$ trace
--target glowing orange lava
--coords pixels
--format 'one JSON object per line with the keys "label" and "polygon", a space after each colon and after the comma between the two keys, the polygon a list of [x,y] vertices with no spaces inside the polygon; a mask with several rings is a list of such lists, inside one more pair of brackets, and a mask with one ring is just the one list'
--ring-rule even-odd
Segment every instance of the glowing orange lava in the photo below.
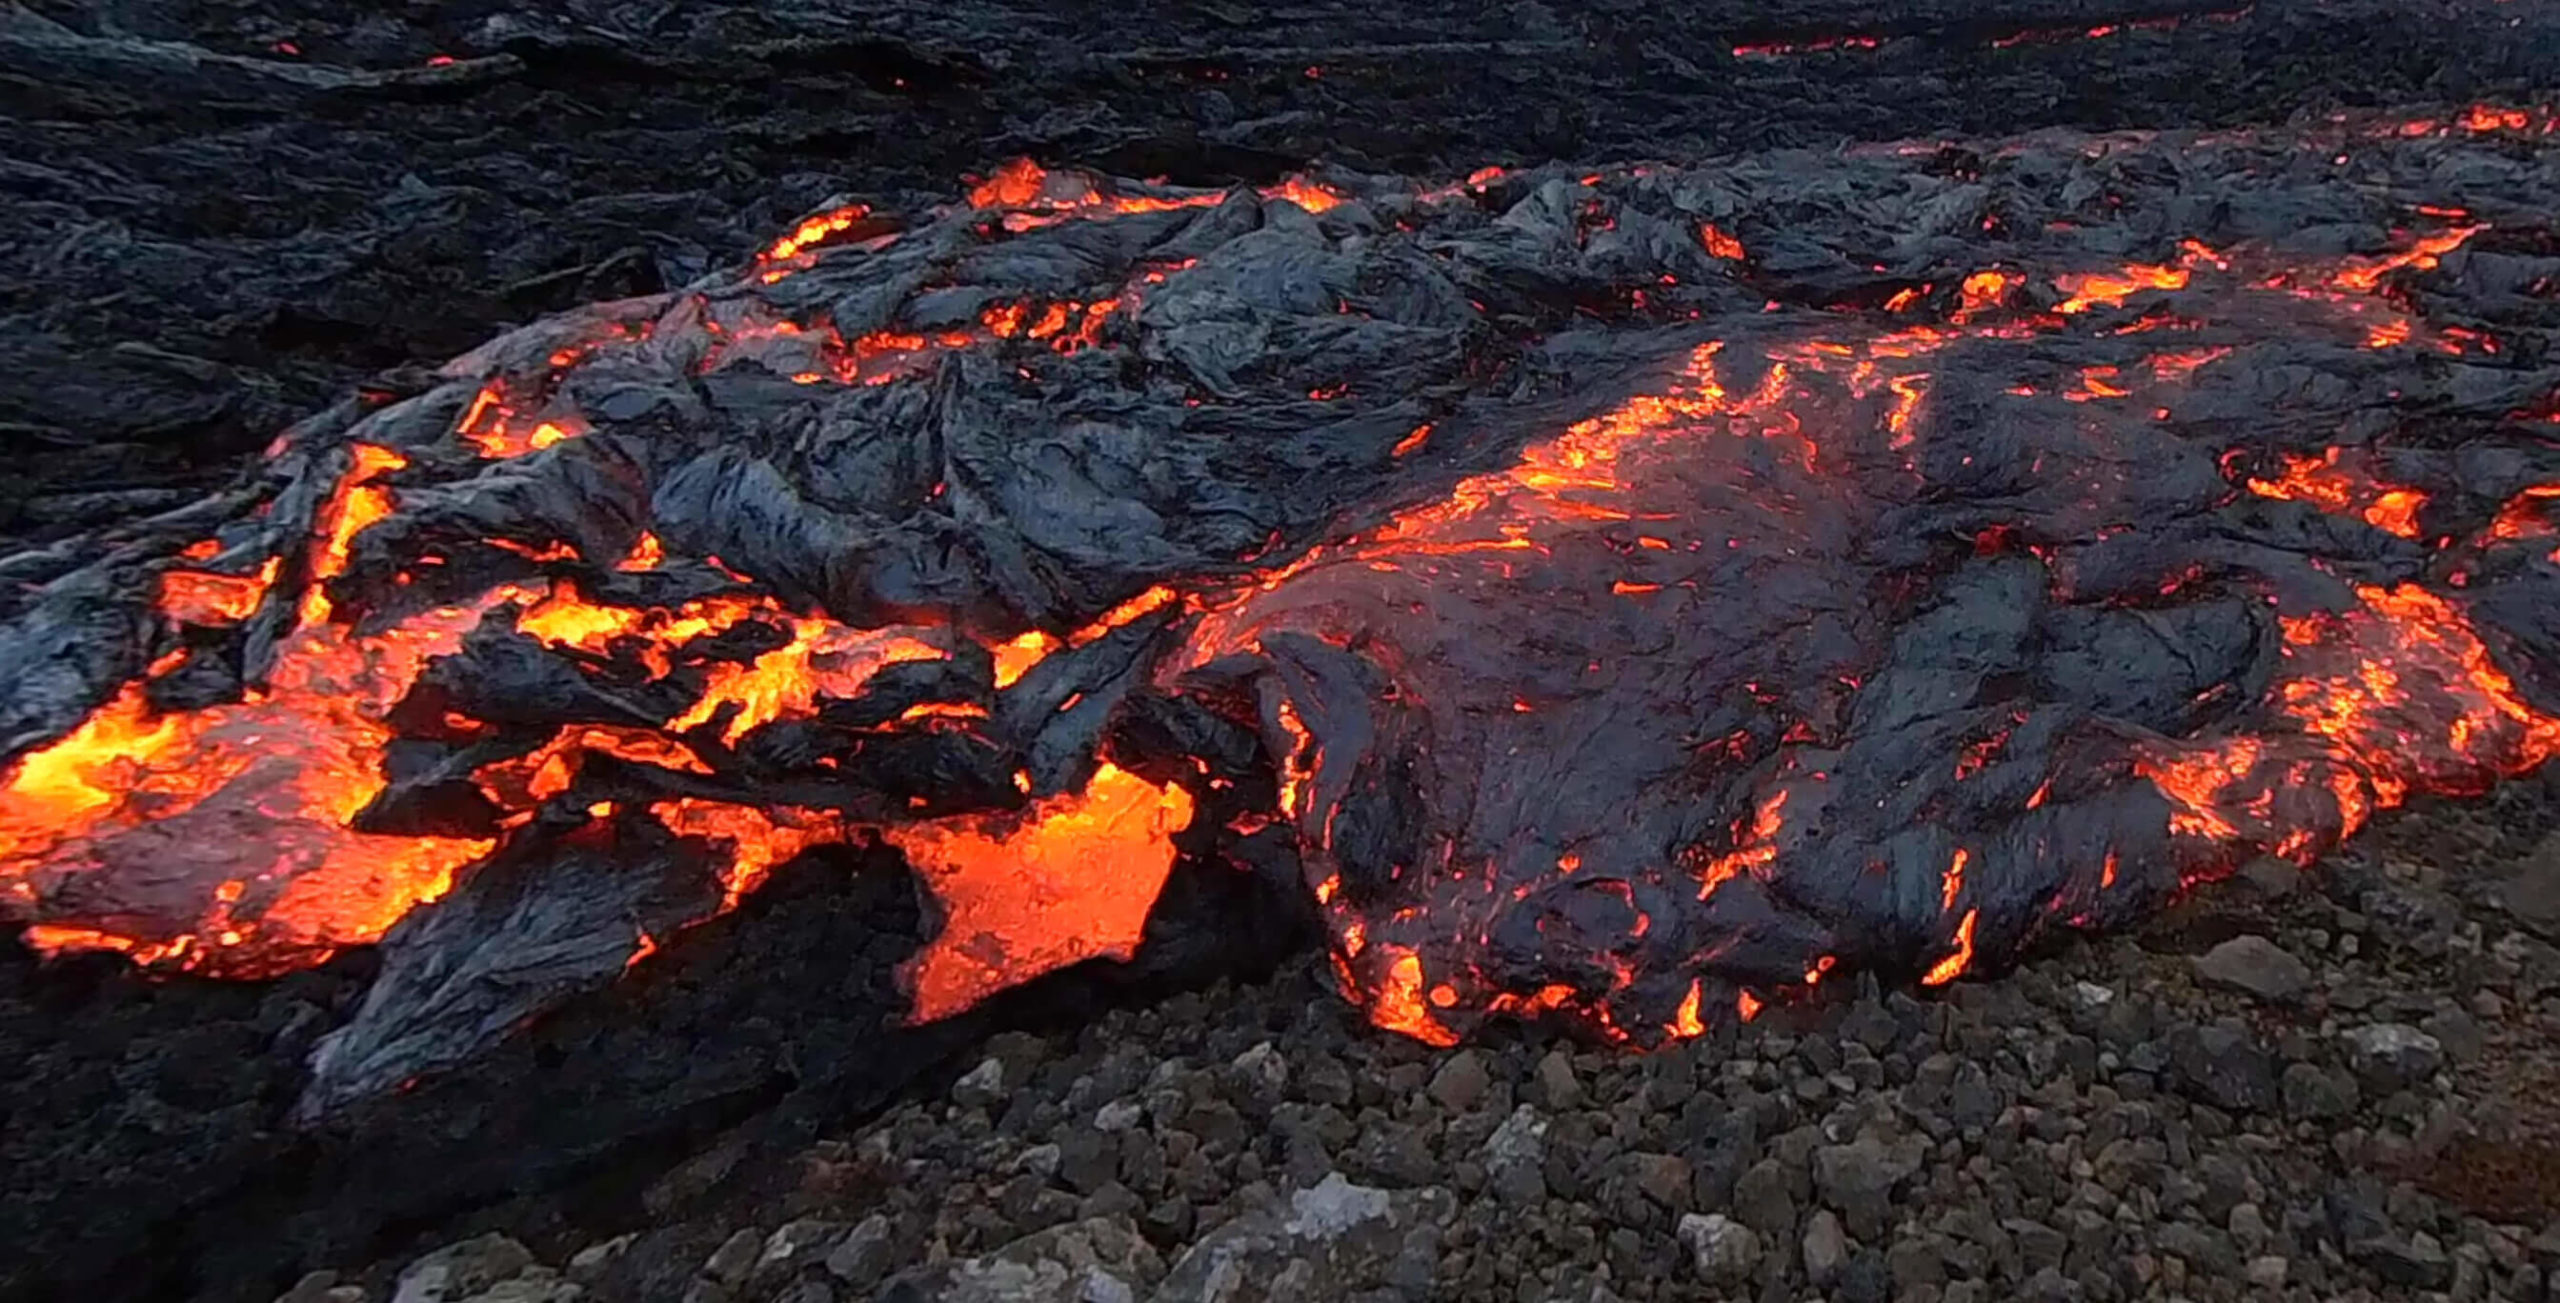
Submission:
{"label": "glowing orange lava", "polygon": [[886,828],[882,837],[902,850],[946,912],[943,930],[902,972],[913,994],[912,1020],[922,1022],[950,1015],[999,990],[1091,957],[1131,958],[1174,858],[1173,836],[1190,825],[1195,803],[1183,788],[1158,786],[1106,762],[1083,792],[1050,797],[1017,814],[967,816]]}
{"label": "glowing orange lava", "polygon": [[178,623],[211,626],[235,624],[253,615],[280,572],[281,558],[269,557],[253,575],[236,576],[198,570],[174,569],[162,573],[159,605],[163,613]]}
{"label": "glowing orange lava", "polygon": [[723,740],[733,745],[749,730],[776,719],[809,715],[821,696],[849,697],[879,669],[896,662],[945,658],[945,650],[916,636],[925,630],[903,627],[859,631],[822,617],[803,617],[793,620],[791,641],[744,664],[728,662],[715,666],[707,687],[693,706],[667,726],[680,732],[708,723],[725,708],[734,708],[721,731]]}
{"label": "glowing orange lava", "polygon": [[2415,513],[2426,503],[2425,494],[2413,489],[2388,486],[2341,468],[2341,450],[2333,446],[2316,455],[2284,453],[2282,473],[2269,477],[2251,477],[2244,482],[2249,491],[2265,497],[2306,502],[2332,514],[2357,514],[2374,527],[2407,539],[2420,537]]}

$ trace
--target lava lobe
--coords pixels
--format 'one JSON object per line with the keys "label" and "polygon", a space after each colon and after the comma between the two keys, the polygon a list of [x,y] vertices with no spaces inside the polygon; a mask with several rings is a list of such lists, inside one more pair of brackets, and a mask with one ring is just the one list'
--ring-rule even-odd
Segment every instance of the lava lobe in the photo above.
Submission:
{"label": "lava lobe", "polygon": [[[1476,176],[1448,187],[1337,172],[1260,191],[1185,191],[1015,166],[911,222],[853,206],[815,215],[733,274],[533,325],[458,360],[424,393],[306,421],[272,450],[254,507],[52,584],[0,630],[0,661],[27,686],[1,715],[0,900],[39,944],[253,977],[379,940],[392,973],[440,972],[423,918],[465,897],[580,955],[573,964],[476,947],[479,977],[541,972],[509,1016],[629,965],[795,857],[846,844],[897,849],[940,909],[941,935],[908,965],[913,1018],[932,1019],[1064,964],[1132,953],[1169,872],[1295,872],[1328,925],[1342,989],[1383,1026],[1446,1044],[1494,1016],[1555,1016],[1638,1046],[1692,1034],[1858,966],[1934,983],[2013,957],[2047,930],[2117,926],[2258,854],[2307,862],[2413,795],[2478,793],[2560,747],[2560,426],[2542,341],[2560,320],[2560,182],[2546,114],[2482,107],[2419,123],[2347,119],[2288,131],[1974,141],[1959,175],[1931,148]],[[365,1089],[465,1050],[414,1051],[421,1029],[504,1024],[452,982],[390,979],[322,1055],[325,1091]]]}

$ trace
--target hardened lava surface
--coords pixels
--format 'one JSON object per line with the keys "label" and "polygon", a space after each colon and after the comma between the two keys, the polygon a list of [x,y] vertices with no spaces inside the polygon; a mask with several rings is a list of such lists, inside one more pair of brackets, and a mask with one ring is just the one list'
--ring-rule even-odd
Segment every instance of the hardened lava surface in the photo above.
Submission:
{"label": "hardened lava surface", "polygon": [[813,846],[894,847],[933,895],[939,934],[900,974],[919,1022],[1082,958],[1128,956],[1178,850],[1298,879],[1328,920],[1341,988],[1381,1025],[1444,1044],[1491,1016],[1552,1014],[1636,1045],[1689,1035],[1852,968],[1935,984],[2012,958],[2044,931],[2120,925],[2257,854],[2309,861],[2412,793],[2478,794],[2559,745],[2552,502],[2560,498],[2551,112],[2475,105],[2229,133],[2078,134],[1410,181],[1340,171],[1219,193],[1010,166],[934,213],[820,212],[734,274],[541,322],[455,361],[432,392],[368,411],[350,403],[279,438],[255,493],[170,520],[165,547],[53,582],[5,631],[13,767],[0,797],[0,891],[46,949],[105,948],[214,975],[268,975],[383,938],[384,976],[316,1056],[310,1113],[454,1062],[563,990],[608,980]]}

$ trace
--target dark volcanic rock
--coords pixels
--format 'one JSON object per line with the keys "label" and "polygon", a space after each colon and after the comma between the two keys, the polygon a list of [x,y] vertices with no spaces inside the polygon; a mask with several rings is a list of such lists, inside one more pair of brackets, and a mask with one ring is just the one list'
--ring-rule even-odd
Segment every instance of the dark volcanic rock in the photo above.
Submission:
{"label": "dark volcanic rock", "polygon": [[2225,941],[2195,960],[2196,973],[2203,980],[2246,992],[2266,1001],[2283,1002],[2297,998],[2308,986],[2312,977],[2308,965],[2262,936],[2248,935]]}
{"label": "dark volcanic rock", "polygon": [[2275,1103],[2280,1095],[2276,1057],[2244,1027],[2232,1022],[2219,1022],[2208,1026],[2176,1028],[2169,1037],[2169,1062],[2180,1084],[2198,1099],[2226,1109],[2263,1109]]}

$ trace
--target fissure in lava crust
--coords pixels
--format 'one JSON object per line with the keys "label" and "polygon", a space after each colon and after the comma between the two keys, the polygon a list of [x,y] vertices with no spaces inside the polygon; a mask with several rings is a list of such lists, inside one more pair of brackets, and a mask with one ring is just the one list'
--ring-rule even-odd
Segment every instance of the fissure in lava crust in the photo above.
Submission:
{"label": "fissure in lava crust", "polygon": [[[1382,1026],[1445,1044],[1495,1016],[1551,1014],[1636,1046],[1693,1034],[1855,967],[1941,984],[2059,929],[2116,926],[2258,854],[2306,862],[2415,794],[2472,794],[2539,765],[2560,740],[2560,367],[2544,351],[2560,312],[2560,179],[2549,112],[2475,105],[2424,121],[2353,118],[2221,135],[2079,135],[1474,177],[1447,186],[1337,173],[1258,192],[1190,192],[1016,166],[911,222],[850,206],[817,215],[733,275],[536,324],[454,362],[427,392],[314,417],[273,448],[251,510],[180,513],[25,603],[0,640],[18,691],[1,713],[0,891],[35,943],[252,977],[386,937],[385,977],[316,1063],[319,1099],[371,1091],[461,1051],[419,1049],[427,1027],[502,1028],[541,996],[488,991],[605,980],[813,845],[894,845],[941,907],[942,932],[906,973],[920,1020],[1078,959],[1127,954],[1178,851],[1296,869],[1328,921],[1341,988]],[[501,878],[507,893],[569,892],[576,907],[496,908],[522,944],[425,954],[426,918]]]}

